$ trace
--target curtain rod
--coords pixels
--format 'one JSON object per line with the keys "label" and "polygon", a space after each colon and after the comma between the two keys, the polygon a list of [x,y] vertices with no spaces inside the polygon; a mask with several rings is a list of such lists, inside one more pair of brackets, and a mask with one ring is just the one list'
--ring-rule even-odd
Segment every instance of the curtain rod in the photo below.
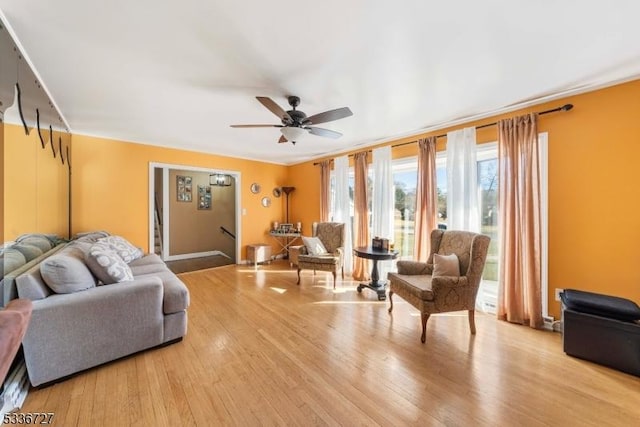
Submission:
{"label": "curtain rod", "polygon": [[[568,111],[573,108],[573,104],[565,104],[565,105],[553,109],[547,110],[537,113],[538,115],[542,115],[562,111]],[[475,126],[475,129],[479,129],[494,126],[498,124],[498,122],[491,123]],[[418,142],[418,140],[410,141],[390,146],[393,148],[411,144]],[[436,138],[443,138],[447,136],[446,134],[436,135]],[[314,166],[320,164],[317,162],[313,164]],[[353,157],[353,154],[350,154],[349,157]],[[328,160],[333,161],[333,158]],[[371,151],[370,149],[366,151]]]}

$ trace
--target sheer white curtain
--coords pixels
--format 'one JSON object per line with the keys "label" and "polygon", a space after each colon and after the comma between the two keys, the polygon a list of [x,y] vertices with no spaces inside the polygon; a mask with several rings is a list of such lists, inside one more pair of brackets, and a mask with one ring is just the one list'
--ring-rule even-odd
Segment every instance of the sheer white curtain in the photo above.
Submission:
{"label": "sheer white curtain", "polygon": [[477,180],[476,132],[474,127],[448,132],[446,153],[447,159],[447,223],[448,229],[480,232],[480,221]]}
{"label": "sheer white curtain", "polygon": [[[372,207],[372,230],[371,235],[375,237],[387,238],[391,241],[394,241],[394,195],[392,166],[391,145],[379,148],[373,149],[373,175],[374,179],[373,184]],[[392,263],[383,261],[380,265],[380,278],[386,280],[386,274],[392,268]]]}
{"label": "sheer white curtain", "polygon": [[351,201],[349,195],[349,161],[348,156],[342,156],[334,159],[335,188],[334,201],[333,221],[337,222],[341,222],[345,224],[344,265],[345,274],[352,275],[353,269],[351,211]]}
{"label": "sheer white curtain", "polygon": [[394,204],[393,181],[393,177],[391,161],[391,146],[384,147],[373,149],[373,175],[374,179],[373,184],[372,211],[372,235],[393,240],[394,233],[393,224]]}

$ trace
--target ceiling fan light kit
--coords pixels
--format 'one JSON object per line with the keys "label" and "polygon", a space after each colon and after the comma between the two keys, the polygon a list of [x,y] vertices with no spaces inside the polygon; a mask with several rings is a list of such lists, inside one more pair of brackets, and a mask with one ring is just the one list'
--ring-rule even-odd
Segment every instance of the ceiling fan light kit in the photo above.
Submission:
{"label": "ceiling fan light kit", "polygon": [[298,127],[281,127],[281,132],[288,141],[294,143],[300,140],[307,132],[304,128]]}
{"label": "ceiling fan light kit", "polygon": [[274,114],[280,118],[282,124],[276,124],[272,125],[266,124],[233,125],[230,127],[241,128],[266,127],[276,127],[280,128],[282,135],[278,141],[280,143],[291,141],[293,145],[308,132],[314,135],[336,139],[343,135],[340,132],[311,126],[312,125],[323,123],[340,119],[354,115],[348,107],[344,107],[323,112],[309,117],[302,111],[296,109],[300,102],[300,98],[296,96],[288,96],[288,103],[293,108],[287,112],[270,98],[266,97],[256,97],[259,102]]}

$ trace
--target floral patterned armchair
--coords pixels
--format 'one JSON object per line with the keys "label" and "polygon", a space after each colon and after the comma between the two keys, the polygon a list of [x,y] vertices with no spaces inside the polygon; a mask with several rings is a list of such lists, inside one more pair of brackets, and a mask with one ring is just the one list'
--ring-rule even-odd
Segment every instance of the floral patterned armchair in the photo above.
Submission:
{"label": "floral patterned armchair", "polygon": [[333,277],[333,286],[335,290],[336,275],[339,270],[342,274],[342,278],[344,278],[344,253],[345,227],[344,223],[328,222],[314,222],[312,226],[312,235],[320,239],[327,251],[327,254],[315,255],[309,254],[305,246],[296,246],[290,248],[290,263],[297,265],[297,271],[298,277],[297,284],[300,284],[300,273],[302,269],[308,269],[316,271],[327,271],[332,273]]}
{"label": "floral patterned armchair", "polygon": [[[468,310],[470,332],[475,335],[475,300],[486,260],[490,238],[485,235],[464,231],[445,231],[437,229],[431,232],[431,252],[426,263],[413,261],[397,261],[398,273],[389,273],[389,299],[390,303],[389,314],[393,309],[393,302],[392,297],[394,293],[400,296],[421,312],[422,331],[421,341],[424,343],[426,339],[426,326],[429,316],[434,313]],[[453,254],[457,256],[459,264],[459,275],[434,275],[434,260],[435,254],[447,256]]]}

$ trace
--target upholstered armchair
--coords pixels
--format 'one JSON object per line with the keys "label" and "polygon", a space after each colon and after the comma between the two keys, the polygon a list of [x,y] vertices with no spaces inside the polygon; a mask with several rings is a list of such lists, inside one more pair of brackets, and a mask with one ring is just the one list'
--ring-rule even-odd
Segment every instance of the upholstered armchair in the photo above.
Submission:
{"label": "upholstered armchair", "polygon": [[[419,310],[421,314],[422,330],[421,340],[424,344],[426,338],[426,324],[431,314],[436,313],[468,310],[470,332],[475,335],[475,300],[486,260],[490,238],[485,235],[464,231],[447,231],[436,229],[431,232],[431,252],[426,263],[413,261],[397,261],[398,273],[388,273],[390,313],[393,309],[393,295],[397,294]],[[451,272],[451,270],[459,267],[459,271]]]}
{"label": "upholstered armchair", "polygon": [[290,248],[290,259],[291,263],[297,265],[298,285],[300,284],[300,270],[307,269],[317,271],[327,271],[332,273],[333,277],[333,288],[335,289],[336,276],[338,271],[340,271],[344,280],[344,268],[343,264],[344,256],[345,227],[344,223],[328,222],[314,222],[312,226],[312,236],[318,238],[326,250],[326,253],[311,254],[306,246],[296,246]]}

